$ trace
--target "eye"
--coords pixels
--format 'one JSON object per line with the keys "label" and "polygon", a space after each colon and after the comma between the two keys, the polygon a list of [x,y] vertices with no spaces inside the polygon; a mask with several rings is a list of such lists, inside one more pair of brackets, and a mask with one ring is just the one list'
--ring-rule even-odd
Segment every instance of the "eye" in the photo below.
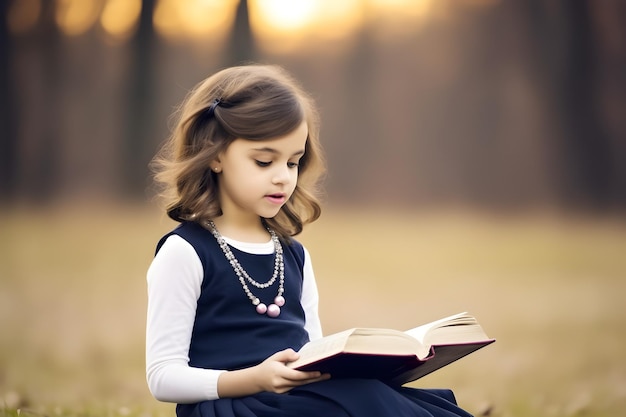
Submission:
{"label": "eye", "polygon": [[299,162],[288,162],[287,164],[288,168],[298,168],[299,166]]}
{"label": "eye", "polygon": [[271,161],[268,162],[259,160],[255,160],[256,164],[261,167],[268,167],[271,163]]}

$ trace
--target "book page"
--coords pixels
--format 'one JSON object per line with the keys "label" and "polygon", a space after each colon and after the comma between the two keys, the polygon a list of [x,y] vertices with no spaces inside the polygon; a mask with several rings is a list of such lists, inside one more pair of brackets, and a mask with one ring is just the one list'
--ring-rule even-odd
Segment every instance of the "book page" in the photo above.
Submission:
{"label": "book page", "polygon": [[344,350],[350,353],[358,353],[378,355],[416,355],[421,358],[426,356],[429,352],[428,347],[422,345],[418,340],[404,332],[392,329],[370,328],[356,328],[347,341]]}
{"label": "book page", "polygon": [[467,315],[467,313],[463,312],[428,323],[406,331],[406,333],[423,343],[426,343],[426,335],[434,329],[441,327],[445,325],[458,324],[466,324],[468,317],[472,323],[476,321],[472,317]]}
{"label": "book page", "polygon": [[310,362],[328,355],[334,353],[340,352],[344,347],[349,336],[353,333],[355,329],[350,329],[334,334],[306,343],[299,351],[300,357],[298,360],[289,364],[291,366],[297,366],[302,363]]}
{"label": "book page", "polygon": [[289,364],[290,367],[298,367],[340,353],[374,355],[416,355],[420,357],[426,357],[430,350],[414,338],[404,332],[390,329],[368,328],[353,328],[312,341],[304,345],[299,352],[300,358],[296,361]]}
{"label": "book page", "polygon": [[465,313],[460,313],[410,330],[409,329],[406,333],[420,340],[427,346],[438,345],[468,343],[487,340],[489,339],[475,318]]}

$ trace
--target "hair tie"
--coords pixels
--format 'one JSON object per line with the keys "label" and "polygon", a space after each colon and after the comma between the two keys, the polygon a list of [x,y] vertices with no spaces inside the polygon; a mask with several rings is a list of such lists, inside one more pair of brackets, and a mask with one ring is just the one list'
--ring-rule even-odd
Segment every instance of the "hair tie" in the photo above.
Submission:
{"label": "hair tie", "polygon": [[221,98],[216,98],[213,102],[209,107],[207,111],[207,117],[210,118],[214,116],[214,112],[216,107],[221,103]]}

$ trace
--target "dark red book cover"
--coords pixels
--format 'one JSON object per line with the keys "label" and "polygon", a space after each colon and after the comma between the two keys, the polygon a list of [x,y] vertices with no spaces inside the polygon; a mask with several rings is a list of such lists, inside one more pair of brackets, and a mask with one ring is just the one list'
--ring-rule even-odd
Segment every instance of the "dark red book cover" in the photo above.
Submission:
{"label": "dark red book cover", "polygon": [[421,361],[416,355],[389,355],[350,353],[343,352],[297,368],[304,371],[319,371],[325,373],[330,373],[332,378],[369,378],[382,380],[389,383],[399,385],[416,380],[465,356],[495,341],[492,339],[484,341],[462,344],[432,346],[430,355]]}

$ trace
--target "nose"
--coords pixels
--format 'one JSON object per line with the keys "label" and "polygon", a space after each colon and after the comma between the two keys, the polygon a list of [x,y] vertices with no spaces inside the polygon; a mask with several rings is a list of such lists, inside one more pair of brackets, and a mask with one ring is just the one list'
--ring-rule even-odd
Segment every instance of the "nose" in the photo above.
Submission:
{"label": "nose", "polygon": [[276,168],[273,173],[272,183],[277,184],[284,184],[288,183],[291,179],[291,173],[289,168],[285,165],[279,165],[277,164]]}

